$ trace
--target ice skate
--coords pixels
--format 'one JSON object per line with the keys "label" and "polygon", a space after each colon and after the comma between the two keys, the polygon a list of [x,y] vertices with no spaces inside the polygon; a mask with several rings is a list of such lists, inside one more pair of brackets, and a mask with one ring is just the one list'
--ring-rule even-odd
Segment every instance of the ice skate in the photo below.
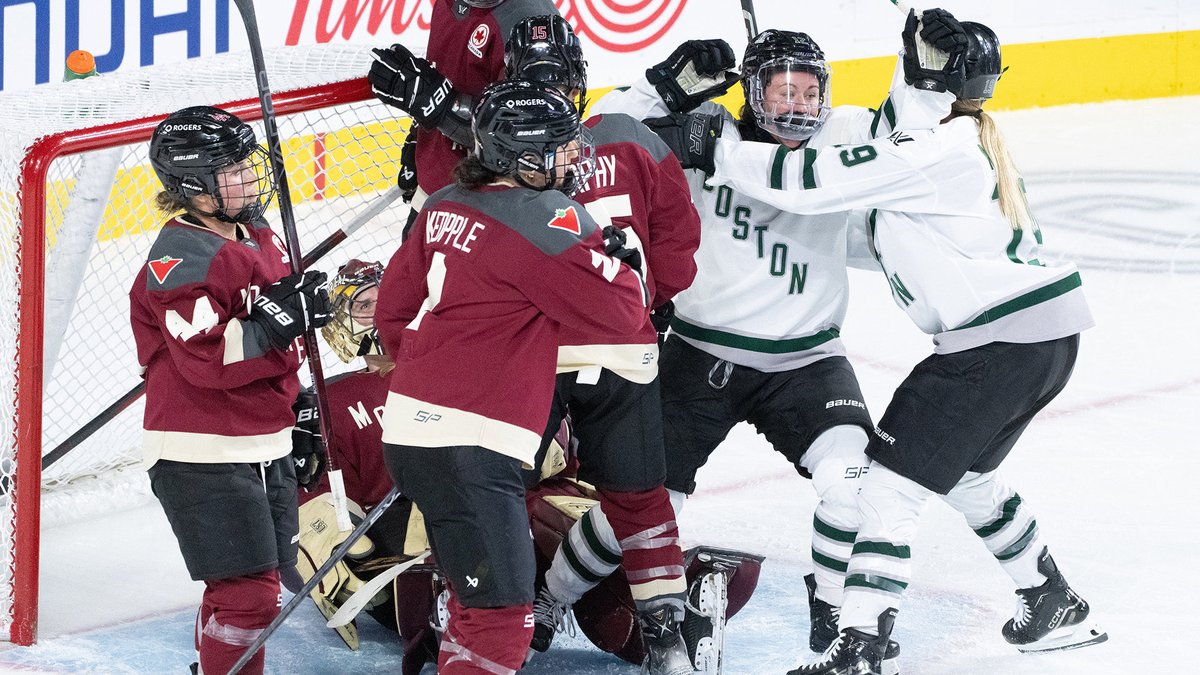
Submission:
{"label": "ice skate", "polygon": [[[816,583],[814,574],[807,574],[804,578],[808,593],[810,612],[810,650],[823,654],[838,638],[838,623],[841,608],[825,602],[816,597]],[[889,640],[880,667],[880,675],[899,675],[898,658],[901,650],[897,642]]]}
{"label": "ice skate", "polygon": [[890,642],[889,637],[895,620],[896,610],[890,608],[880,615],[878,623],[879,634],[874,636],[855,629],[847,629],[841,632],[839,638],[830,645],[818,662],[793,669],[786,675],[883,675],[882,665]]}
{"label": "ice skate", "polygon": [[534,625],[534,631],[530,646],[532,651],[541,652],[547,651],[558,631],[571,629],[571,618],[569,606],[559,601],[547,587],[543,586],[539,591],[533,603]]}
{"label": "ice skate", "polygon": [[1002,629],[1003,638],[1023,652],[1040,652],[1073,649],[1106,641],[1109,636],[1093,621],[1089,620],[1090,606],[1070,588],[1048,552],[1048,548],[1043,548],[1038,561],[1038,571],[1048,578],[1041,586],[1016,590],[1018,603],[1015,617],[1006,622]]}
{"label": "ice skate", "polygon": [[647,654],[642,666],[642,675],[689,675],[695,672],[679,625],[670,607],[661,607],[656,610],[642,613],[639,618]]}

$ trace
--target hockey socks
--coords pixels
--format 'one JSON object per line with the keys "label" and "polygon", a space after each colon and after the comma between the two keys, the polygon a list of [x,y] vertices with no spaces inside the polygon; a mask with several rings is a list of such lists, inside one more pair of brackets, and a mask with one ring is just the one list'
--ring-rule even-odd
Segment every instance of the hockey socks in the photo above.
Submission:
{"label": "hockey socks", "polygon": [[438,657],[438,673],[442,675],[514,675],[524,664],[533,630],[532,608],[530,604],[497,608],[474,608],[461,606],[452,593],[449,601],[450,621],[442,640]]}
{"label": "hockey socks", "polygon": [[[276,569],[256,574],[220,580],[206,580],[202,603],[198,613],[195,638],[201,673],[227,673],[245,651],[279,613],[281,593]],[[240,672],[249,675],[262,674],[264,669],[266,649],[258,651]]]}

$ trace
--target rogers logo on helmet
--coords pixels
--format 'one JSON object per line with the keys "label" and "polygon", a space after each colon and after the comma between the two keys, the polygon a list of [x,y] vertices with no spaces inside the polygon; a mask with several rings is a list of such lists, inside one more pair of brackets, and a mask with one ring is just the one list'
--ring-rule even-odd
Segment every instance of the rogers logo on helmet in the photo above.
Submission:
{"label": "rogers logo on helmet", "polygon": [[200,131],[203,127],[199,124],[168,124],[163,127],[163,132],[167,133],[179,131]]}
{"label": "rogers logo on helmet", "polygon": [[545,99],[514,99],[506,102],[506,107],[512,108],[518,106],[523,106],[545,105]]}

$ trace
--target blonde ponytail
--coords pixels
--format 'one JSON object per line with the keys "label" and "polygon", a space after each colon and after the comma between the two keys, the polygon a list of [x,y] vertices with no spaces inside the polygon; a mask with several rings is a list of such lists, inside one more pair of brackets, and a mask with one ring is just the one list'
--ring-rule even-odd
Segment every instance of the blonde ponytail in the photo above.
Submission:
{"label": "blonde ponytail", "polygon": [[980,142],[993,164],[996,175],[1000,210],[1014,230],[1032,229],[1034,225],[1019,174],[995,121],[983,109],[981,100],[956,100],[952,106],[952,116],[970,116],[978,119]]}

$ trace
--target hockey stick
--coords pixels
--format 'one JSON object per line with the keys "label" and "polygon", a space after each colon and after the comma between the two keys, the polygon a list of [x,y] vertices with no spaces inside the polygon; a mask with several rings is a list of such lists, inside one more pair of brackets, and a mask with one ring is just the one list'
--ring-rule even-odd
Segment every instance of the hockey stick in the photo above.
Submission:
{"label": "hockey stick", "polygon": [[327,627],[336,629],[349,623],[359,614],[380,590],[398,576],[430,556],[431,551],[427,550],[415,557],[401,563],[397,564],[373,578],[352,594],[333,615],[328,618]]}
{"label": "hockey stick", "polygon": [[906,3],[901,0],[889,0],[900,12],[906,16],[910,13],[911,7]]}
{"label": "hockey stick", "polygon": [[247,648],[245,652],[229,671],[227,675],[234,675],[240,671],[263,646],[269,637],[273,634],[325,577],[344,557],[349,550],[399,497],[399,489],[394,486],[378,505],[367,513],[363,519],[314,574],[295,594],[272,621]]}
{"label": "hockey stick", "polygon": [[[282,152],[255,12],[252,0],[234,0],[245,26],[255,72],[269,157],[275,180],[286,246],[293,274],[302,273],[301,253]],[[303,335],[303,345],[307,356],[317,402],[319,427],[327,445],[326,451],[327,473],[336,510],[339,530],[344,531],[351,528],[343,477],[328,446],[334,439],[322,364],[320,360],[315,327],[308,325]]]}
{"label": "hockey stick", "polygon": [[[145,391],[145,381],[139,383],[56,446],[53,450],[42,457],[42,467],[43,471],[50,467],[138,400]],[[306,269],[314,264],[368,222],[384,211],[402,195],[402,190],[398,186],[394,186],[386,192],[374,199],[366,209],[357,215],[351,221],[316,245],[302,260],[302,266]]]}
{"label": "hockey stick", "polygon": [[748,40],[752,41],[759,33],[757,25],[756,14],[753,4],[753,0],[741,0],[742,13]]}

